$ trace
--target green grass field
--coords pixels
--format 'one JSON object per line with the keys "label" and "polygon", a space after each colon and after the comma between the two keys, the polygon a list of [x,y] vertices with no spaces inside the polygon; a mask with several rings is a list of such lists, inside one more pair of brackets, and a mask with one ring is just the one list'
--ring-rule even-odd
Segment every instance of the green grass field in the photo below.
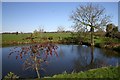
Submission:
{"label": "green grass field", "polygon": [[[30,42],[30,40],[28,39],[24,39],[31,36],[31,34],[17,34],[19,35],[13,34],[2,34],[2,45],[10,44],[17,43],[15,42],[21,43]],[[43,33],[39,34],[33,34],[34,36],[32,37],[36,37],[34,40],[34,41],[39,42],[45,41],[43,40],[41,39],[43,38],[47,38],[52,37],[54,42],[55,42],[61,39],[66,37],[70,37],[71,35],[70,34],[72,33]]]}
{"label": "green grass field", "polygon": [[[72,39],[70,38],[73,37],[71,34],[72,33],[38,33],[40,34],[36,33],[38,34],[33,34],[32,38],[33,37],[35,42],[42,42],[46,41],[46,39],[47,37],[47,40],[49,40],[48,38],[52,38],[50,37],[54,38],[51,40],[54,42],[60,43],[59,42],[61,43],[65,41],[65,42],[67,41],[68,43],[71,42]],[[19,35],[13,34],[2,34],[2,46],[9,45],[20,44],[24,44],[28,43],[27,44],[31,43],[31,40],[30,39],[26,39],[26,38],[31,36],[31,34],[17,34]],[[108,43],[112,43],[115,44],[113,43],[117,44],[120,43],[120,39],[114,38],[103,37],[101,36],[95,35],[94,37],[95,45],[99,47],[102,46],[103,46]],[[76,42],[78,43],[78,41],[80,41],[81,38],[83,42],[87,42],[90,43],[91,39],[90,41],[91,37],[90,39],[90,33],[85,34],[87,35],[81,33],[77,36],[82,37],[77,39],[80,39]],[[76,33],[74,36],[74,37],[77,35]]]}
{"label": "green grass field", "polygon": [[[110,67],[106,67],[94,69],[90,69],[90,70],[84,72],[74,73],[74,72],[70,74],[66,73],[55,75],[52,77],[44,77],[46,78],[117,78],[119,80],[120,76],[119,72],[120,68],[120,66],[116,67],[111,67],[113,66]],[[115,79],[115,80],[116,80],[117,79]]]}
{"label": "green grass field", "polygon": [[[29,37],[32,35],[30,34],[17,34],[19,35],[13,34],[3,34],[2,37],[2,41],[20,41],[24,38]],[[35,36],[39,38],[44,37],[53,37],[54,40],[57,40],[58,38],[59,37],[64,38],[65,37],[69,37],[70,35],[70,33],[43,33],[35,35]]]}

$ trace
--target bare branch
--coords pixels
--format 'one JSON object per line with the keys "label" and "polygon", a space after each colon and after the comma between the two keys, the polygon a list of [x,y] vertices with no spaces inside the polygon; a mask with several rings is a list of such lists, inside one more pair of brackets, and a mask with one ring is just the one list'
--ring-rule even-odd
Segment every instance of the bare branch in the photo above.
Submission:
{"label": "bare branch", "polygon": [[98,5],[94,5],[91,3],[86,5],[80,5],[77,9],[76,7],[76,11],[73,12],[71,18],[72,19],[74,23],[79,23],[79,24],[87,26],[96,28],[99,27],[103,27],[107,25],[110,21],[110,16],[105,15],[105,8],[102,7]]}

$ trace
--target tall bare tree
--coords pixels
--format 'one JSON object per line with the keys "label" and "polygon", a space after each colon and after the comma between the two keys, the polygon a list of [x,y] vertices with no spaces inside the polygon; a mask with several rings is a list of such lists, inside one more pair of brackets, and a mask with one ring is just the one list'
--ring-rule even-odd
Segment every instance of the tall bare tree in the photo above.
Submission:
{"label": "tall bare tree", "polygon": [[63,26],[58,26],[57,31],[58,32],[64,32],[65,31],[65,27]]}
{"label": "tall bare tree", "polygon": [[38,31],[41,33],[45,32],[44,31],[44,26],[39,26]]}
{"label": "tall bare tree", "polygon": [[90,3],[86,5],[81,5],[77,8],[75,9],[77,10],[73,11],[72,15],[70,17],[74,22],[76,24],[80,24],[80,26],[76,26],[79,27],[81,27],[81,25],[89,27],[90,27],[91,37],[91,45],[94,45],[94,29],[102,28],[106,26],[110,21],[110,16],[107,16],[105,13],[105,8],[101,7],[103,6],[98,5],[94,5],[91,3]]}

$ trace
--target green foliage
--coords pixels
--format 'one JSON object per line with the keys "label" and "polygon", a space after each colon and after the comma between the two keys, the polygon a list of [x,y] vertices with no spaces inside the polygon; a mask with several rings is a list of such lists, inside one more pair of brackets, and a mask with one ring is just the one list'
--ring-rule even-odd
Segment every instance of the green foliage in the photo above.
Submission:
{"label": "green foliage", "polygon": [[108,24],[106,28],[107,33],[108,32],[111,32],[113,29],[114,25],[112,24]]}
{"label": "green foliage", "polygon": [[101,68],[93,69],[83,72],[82,71],[78,73],[74,73],[68,74],[66,73],[55,75],[52,77],[50,78],[119,78],[120,77],[119,74],[118,70],[120,70],[120,66],[116,67],[109,66],[111,67],[105,67]]}
{"label": "green foliage", "polygon": [[115,33],[118,32],[118,27],[114,27],[116,28],[113,28],[113,30]]}
{"label": "green foliage", "polygon": [[113,49],[115,48],[114,47],[118,46],[120,42],[120,40],[116,38],[104,37],[95,37],[94,41],[95,39],[95,46],[97,47],[104,48],[108,48],[112,50],[119,51],[118,48]]}
{"label": "green foliage", "polygon": [[113,24],[108,24],[106,28],[106,35],[104,36],[109,37],[115,38],[116,37],[117,37],[116,33],[118,33],[118,26],[116,26]]}
{"label": "green foliage", "polygon": [[11,79],[11,80],[14,79],[18,79],[20,77],[11,72],[9,72],[4,78],[4,80]]}

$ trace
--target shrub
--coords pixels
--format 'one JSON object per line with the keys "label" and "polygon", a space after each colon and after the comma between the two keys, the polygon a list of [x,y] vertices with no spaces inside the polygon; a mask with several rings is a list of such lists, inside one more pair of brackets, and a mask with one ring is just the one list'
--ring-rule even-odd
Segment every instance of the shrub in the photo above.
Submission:
{"label": "shrub", "polygon": [[20,77],[16,75],[12,72],[8,73],[4,78],[4,80],[11,79],[11,80],[16,79],[18,79]]}

